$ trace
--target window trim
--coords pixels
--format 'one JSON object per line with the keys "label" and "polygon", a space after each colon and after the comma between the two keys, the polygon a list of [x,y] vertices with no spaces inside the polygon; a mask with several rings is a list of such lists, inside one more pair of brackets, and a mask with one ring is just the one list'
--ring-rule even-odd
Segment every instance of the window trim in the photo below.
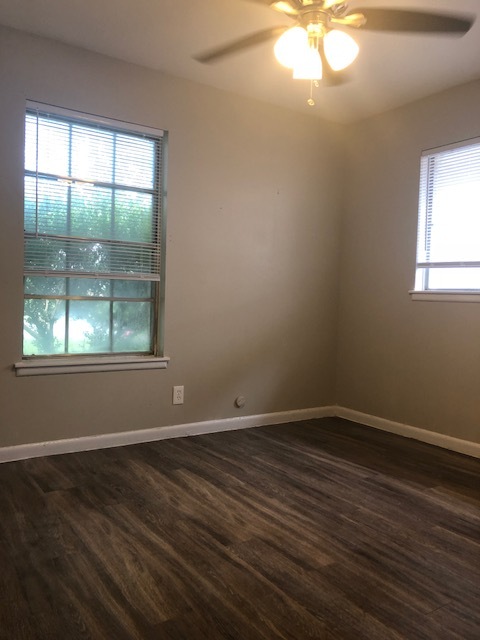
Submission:
{"label": "window trim", "polygon": [[13,366],[17,376],[48,375],[52,374],[150,369],[163,369],[167,367],[170,358],[164,354],[164,339],[166,248],[167,191],[166,186],[168,154],[168,131],[113,118],[101,116],[31,100],[26,100],[24,113],[34,110],[73,120],[81,121],[86,124],[104,126],[121,132],[144,135],[158,139],[162,145],[162,169],[160,176],[158,204],[161,212],[159,219],[160,246],[159,267],[160,280],[152,283],[156,288],[156,303],[153,308],[155,329],[152,333],[153,353],[128,353],[82,354],[22,355],[22,362],[16,362]]}
{"label": "window trim", "polygon": [[70,119],[82,120],[87,124],[95,124],[111,128],[117,126],[122,131],[148,135],[158,138],[166,137],[168,133],[164,130],[146,126],[119,119],[99,116],[97,115],[79,111],[74,109],[60,107],[46,103],[31,100],[27,100],[26,103],[25,111],[30,110],[46,111],[50,114]]}
{"label": "window trim", "polygon": [[410,290],[409,293],[413,301],[442,302],[459,302],[480,303],[480,292],[473,291],[449,290]]}
{"label": "window trim", "polygon": [[[419,195],[419,203],[417,217],[415,280],[415,288],[409,291],[412,300],[416,301],[443,302],[480,302],[480,289],[432,289],[424,288],[425,279],[428,275],[429,268],[439,268],[454,267],[461,268],[476,267],[480,266],[480,261],[473,261],[425,262],[419,259],[419,245],[421,237],[425,237],[427,231],[428,212],[421,209],[426,209],[429,196],[430,181],[431,177],[429,164],[429,160],[437,154],[480,144],[480,137],[475,137],[423,150],[421,156]],[[420,270],[426,271],[423,275],[418,274]],[[418,285],[422,279],[423,288]]]}
{"label": "window trim", "polygon": [[17,376],[30,376],[96,372],[162,369],[167,368],[170,358],[163,356],[159,357],[155,356],[97,356],[93,357],[76,355],[62,358],[45,356],[33,359],[25,359],[12,365]]}

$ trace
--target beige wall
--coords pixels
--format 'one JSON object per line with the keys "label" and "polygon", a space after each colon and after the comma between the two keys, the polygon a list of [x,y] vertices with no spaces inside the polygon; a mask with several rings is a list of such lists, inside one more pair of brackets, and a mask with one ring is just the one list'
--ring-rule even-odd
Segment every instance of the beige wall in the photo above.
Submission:
{"label": "beige wall", "polygon": [[[304,116],[48,41],[0,28],[0,267],[2,275],[0,326],[0,446],[74,437],[335,404],[463,439],[480,442],[480,304],[412,302],[408,294],[414,275],[419,156],[422,149],[480,135],[480,83],[473,83],[344,129]],[[16,378],[11,365],[21,358],[23,118],[26,98],[169,130],[167,276],[165,351],[172,359],[167,370]],[[185,405],[171,406],[172,385],[185,384]],[[240,393],[248,399],[243,410],[234,409],[233,400]],[[340,244],[340,212],[344,212]]]}
{"label": "beige wall", "polygon": [[[338,235],[338,129],[311,118],[48,41],[1,29],[0,36],[0,263],[2,286],[0,325],[0,446],[81,436],[326,405],[334,403],[335,338],[337,317]],[[22,214],[23,122],[26,99],[30,99],[169,130],[167,272],[165,353],[172,358],[168,370],[64,375],[16,378],[11,365],[21,358],[22,278]],[[172,407],[171,396],[173,384],[185,384],[185,405]],[[241,393],[247,400],[244,410],[234,409],[233,401]]]}
{"label": "beige wall", "polygon": [[339,404],[365,413],[475,442],[480,442],[480,303],[412,302],[407,291],[413,288],[416,241],[419,159],[422,150],[480,135],[480,82],[475,82],[349,127],[346,138],[349,157],[341,249],[340,326],[337,385]]}

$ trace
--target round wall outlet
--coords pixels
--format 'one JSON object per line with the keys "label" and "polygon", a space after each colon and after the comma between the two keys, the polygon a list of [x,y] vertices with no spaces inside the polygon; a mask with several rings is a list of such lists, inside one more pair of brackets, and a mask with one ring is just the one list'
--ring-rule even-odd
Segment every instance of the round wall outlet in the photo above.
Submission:
{"label": "round wall outlet", "polygon": [[241,396],[239,396],[235,399],[234,403],[237,408],[241,408],[244,407],[245,403],[245,397]]}

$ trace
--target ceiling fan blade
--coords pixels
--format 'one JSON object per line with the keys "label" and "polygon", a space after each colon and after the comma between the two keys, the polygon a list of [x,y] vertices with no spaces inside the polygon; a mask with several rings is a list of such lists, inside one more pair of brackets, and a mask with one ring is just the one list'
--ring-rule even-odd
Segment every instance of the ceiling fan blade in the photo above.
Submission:
{"label": "ceiling fan blade", "polygon": [[324,0],[324,2],[322,8],[323,9],[328,9],[333,7],[336,5],[344,4],[345,0]]}
{"label": "ceiling fan blade", "polygon": [[361,13],[356,12],[343,17],[334,17],[329,19],[332,24],[339,24],[343,26],[358,28],[366,24],[366,20],[365,16]]}
{"label": "ceiling fan blade", "polygon": [[275,0],[272,2],[270,2],[270,7],[278,11],[286,14],[292,16],[297,16],[301,7],[301,2],[292,1],[284,0]]}
{"label": "ceiling fan blade", "polygon": [[289,28],[285,26],[280,26],[268,28],[254,33],[250,35],[231,42],[227,44],[194,56],[194,59],[202,63],[208,63],[217,61],[221,58],[238,52],[251,47],[262,43],[279,36]]}
{"label": "ceiling fan blade", "polygon": [[468,32],[474,22],[474,18],[467,16],[440,14],[406,10],[399,9],[377,8],[358,8],[354,12],[363,14],[366,19],[366,21],[362,28],[367,30],[382,31],[412,32],[427,33],[446,33],[463,35]]}
{"label": "ceiling fan blade", "polygon": [[265,5],[277,11],[281,12],[290,16],[294,16],[298,15],[299,11],[303,6],[301,0],[250,0],[250,1]]}

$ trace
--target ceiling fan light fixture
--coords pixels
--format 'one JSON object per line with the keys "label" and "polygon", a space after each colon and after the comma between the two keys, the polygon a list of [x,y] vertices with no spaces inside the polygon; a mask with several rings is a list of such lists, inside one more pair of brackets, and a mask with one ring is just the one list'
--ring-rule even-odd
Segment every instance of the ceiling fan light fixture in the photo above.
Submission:
{"label": "ceiling fan light fixture", "polygon": [[284,66],[291,69],[295,67],[298,61],[304,57],[309,48],[307,31],[303,27],[295,26],[284,32],[276,42],[274,48],[274,54],[279,63]]}
{"label": "ceiling fan light fixture", "polygon": [[302,57],[298,59],[293,69],[293,78],[303,80],[322,80],[322,64],[319,52],[315,47],[308,47],[303,53]]}
{"label": "ceiling fan light fixture", "polygon": [[339,71],[347,67],[354,62],[359,52],[359,46],[351,36],[339,30],[330,30],[324,37],[324,49],[326,57],[330,67],[335,71]]}

